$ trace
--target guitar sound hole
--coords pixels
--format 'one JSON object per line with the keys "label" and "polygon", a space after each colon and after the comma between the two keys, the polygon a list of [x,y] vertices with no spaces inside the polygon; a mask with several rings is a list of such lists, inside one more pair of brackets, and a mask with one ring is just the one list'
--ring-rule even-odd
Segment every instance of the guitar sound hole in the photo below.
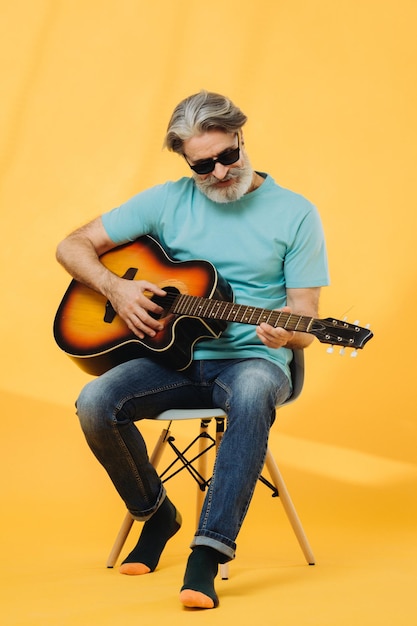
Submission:
{"label": "guitar sound hole", "polygon": [[165,317],[170,313],[171,307],[173,303],[174,297],[182,293],[176,287],[168,286],[169,287],[164,286],[163,289],[167,292],[167,296],[162,296],[154,295],[151,300],[164,309],[161,314],[154,313],[150,313],[151,317],[157,320],[161,319]]}

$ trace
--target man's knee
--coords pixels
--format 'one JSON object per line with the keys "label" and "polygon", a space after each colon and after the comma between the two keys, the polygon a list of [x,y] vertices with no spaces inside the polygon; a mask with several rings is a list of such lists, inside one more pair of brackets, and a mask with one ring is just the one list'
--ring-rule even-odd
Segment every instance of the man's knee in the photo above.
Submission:
{"label": "man's knee", "polygon": [[89,383],[82,389],[76,402],[76,410],[81,426],[82,430],[86,433],[90,431],[94,431],[105,427],[109,416],[109,408],[107,399],[105,394],[100,391],[99,379],[95,379]]}

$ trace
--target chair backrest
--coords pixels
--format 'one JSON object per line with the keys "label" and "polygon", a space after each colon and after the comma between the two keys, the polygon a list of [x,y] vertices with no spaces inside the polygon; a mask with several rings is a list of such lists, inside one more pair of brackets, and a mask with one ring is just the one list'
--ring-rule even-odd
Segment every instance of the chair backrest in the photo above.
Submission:
{"label": "chair backrest", "polygon": [[304,351],[301,349],[293,350],[293,358],[290,364],[290,368],[293,386],[292,394],[284,404],[287,404],[294,401],[298,398],[301,393],[303,387],[304,381]]}

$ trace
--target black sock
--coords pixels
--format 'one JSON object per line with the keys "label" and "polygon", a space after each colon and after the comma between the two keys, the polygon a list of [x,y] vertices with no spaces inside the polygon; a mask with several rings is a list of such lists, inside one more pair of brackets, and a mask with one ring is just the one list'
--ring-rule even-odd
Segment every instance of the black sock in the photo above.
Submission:
{"label": "black sock", "polygon": [[214,588],[214,580],[218,571],[218,564],[223,556],[216,550],[206,546],[196,546],[189,557],[184,578],[184,583],[181,592],[192,591],[198,592],[209,598],[213,601],[213,607],[204,606],[199,604],[198,599],[187,593],[182,594],[185,606],[200,608],[213,608],[218,606],[219,602],[217,595]]}
{"label": "black sock", "polygon": [[181,516],[167,496],[161,505],[151,518],[144,523],[142,531],[137,544],[123,562],[120,570],[122,573],[133,574],[148,573],[145,571],[134,571],[134,568],[122,567],[126,564],[143,564],[151,571],[155,570],[157,566],[163,550],[168,540],[177,533],[182,524]]}

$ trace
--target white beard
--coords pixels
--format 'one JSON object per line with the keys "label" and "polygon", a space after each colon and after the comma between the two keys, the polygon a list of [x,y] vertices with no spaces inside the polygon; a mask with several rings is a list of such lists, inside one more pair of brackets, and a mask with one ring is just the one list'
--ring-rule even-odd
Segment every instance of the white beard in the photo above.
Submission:
{"label": "white beard", "polygon": [[216,187],[220,181],[213,174],[205,179],[201,179],[199,175],[195,174],[193,175],[197,188],[211,200],[218,203],[226,203],[236,201],[245,195],[250,188],[253,176],[253,170],[246,155],[242,154],[243,166],[239,167],[230,168],[227,175],[222,181],[234,180],[231,185],[224,187]]}

